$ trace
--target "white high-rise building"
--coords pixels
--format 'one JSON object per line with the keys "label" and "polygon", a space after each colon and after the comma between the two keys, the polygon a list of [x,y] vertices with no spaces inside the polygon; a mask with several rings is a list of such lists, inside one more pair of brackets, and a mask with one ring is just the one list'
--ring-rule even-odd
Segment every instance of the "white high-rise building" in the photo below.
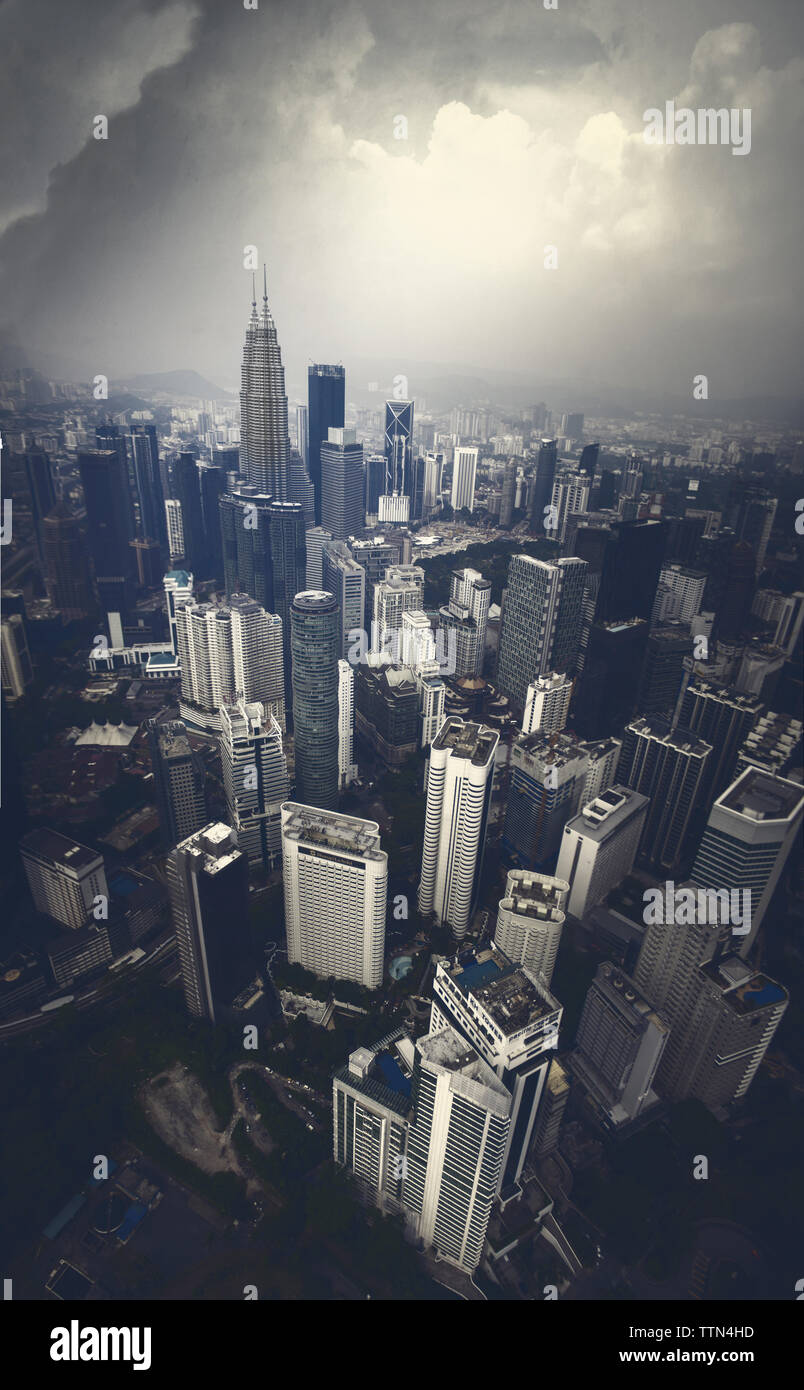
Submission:
{"label": "white high-rise building", "polygon": [[182,671],[181,716],[190,726],[216,732],[220,729],[220,707],[242,698],[248,703],[261,702],[285,731],[284,673],[281,617],[267,612],[246,595],[236,594],[224,605],[189,601],[176,605],[176,636]]}
{"label": "white high-rise building", "polygon": [[523,870],[509,870],[504,895],[499,904],[497,921],[494,934],[494,944],[505,956],[539,976],[549,988],[557,956],[565,914],[564,909],[570,885],[559,875],[554,877]]}
{"label": "white high-rise building", "polygon": [[425,455],[424,483],[422,507],[422,515],[425,520],[435,508],[439,501],[442,483],[443,461],[443,454],[429,450]]}
{"label": "white high-rise building", "polygon": [[398,1070],[398,1061],[391,1053],[384,1053],[379,1049],[359,1048],[352,1052],[346,1065],[333,1076],[333,1156],[335,1161],[352,1174],[365,1198],[387,1215],[403,1211],[403,1188],[406,1164],[405,1154],[411,1107],[409,1087],[403,1087],[404,1074],[397,1070],[400,1082],[398,1088],[391,1088],[380,1067],[391,1063]]}
{"label": "white high-rise building", "polygon": [[568,520],[570,516],[586,513],[588,511],[591,483],[586,474],[574,473],[567,473],[554,481],[551,501],[557,512],[556,523],[556,530],[552,537],[563,543],[566,536]]}
{"label": "white high-rise building", "polygon": [[387,568],[385,577],[375,585],[373,612],[372,651],[378,653],[395,641],[401,640],[402,615],[405,611],[422,610],[424,575],[422,567],[411,565],[392,565]]}
{"label": "white high-rise building", "polygon": [[38,829],[27,833],[19,843],[25,872],[36,909],[73,929],[80,929],[91,919],[98,897],[105,899],[108,917],[108,889],[102,855],[52,830]]}
{"label": "white high-rise building", "polygon": [[305,534],[307,559],[306,564],[306,586],[308,590],[316,589],[320,590],[327,587],[323,581],[322,558],[324,546],[332,540],[331,532],[320,526],[308,528]]}
{"label": "white high-rise building", "polygon": [[354,760],[354,671],[347,660],[341,659],[338,664],[339,732],[339,787],[342,789],[350,785],[357,775],[357,766]]}
{"label": "white high-rise building", "polygon": [[323,589],[334,594],[338,601],[340,625],[340,655],[346,658],[354,640],[350,634],[364,629],[365,600],[366,596],[366,573],[362,566],[354,561],[346,544],[333,540],[325,545],[322,556]]}
{"label": "white high-rise building", "polygon": [[163,580],[171,646],[175,655],[178,653],[176,613],[178,605],[192,599],[193,589],[193,574],[189,571],[177,569],[166,573]]}
{"label": "white high-rise building", "polygon": [[478,571],[468,568],[453,571],[451,582],[451,594],[449,604],[440,609],[440,622],[445,631],[455,634],[456,650],[455,675],[457,679],[465,676],[474,677],[482,674],[491,590],[491,585]]}
{"label": "white high-rise building", "polygon": [[702,571],[694,570],[679,564],[672,564],[660,570],[659,585],[651,617],[651,626],[656,626],[671,620],[689,623],[701,610],[707,575]]}
{"label": "white high-rise building", "polygon": [[491,795],[495,752],[499,741],[499,734],[486,726],[452,717],[447,719],[430,748],[428,771],[422,868],[418,899],[420,913],[434,914],[437,921],[447,923],[459,941],[465,935],[475,904],[482,863]]}
{"label": "white high-rise building", "polygon": [[569,883],[568,912],[579,921],[631,872],[644,827],[649,802],[648,798],[625,787],[613,786],[589,803],[564,828],[556,870],[557,876]]}
{"label": "white high-rise building", "polygon": [[269,872],[276,870],[282,861],[281,807],[289,795],[289,780],[279,724],[261,703],[241,699],[235,704],[221,706],[221,752],[223,779],[229,815],[241,851],[247,855],[250,865],[261,865]]}
{"label": "white high-rise building", "polygon": [[467,446],[457,446],[454,452],[451,497],[451,506],[455,512],[465,508],[471,512],[474,508],[474,495],[479,451],[477,447]]}
{"label": "white high-rise building", "polygon": [[419,694],[421,721],[421,747],[429,746],[438,733],[444,721],[446,690],[444,681],[440,678],[435,639],[425,611],[412,609],[403,613],[401,633],[401,656],[402,664],[409,667],[413,673]]}
{"label": "white high-rise building", "polygon": [[522,725],[522,732],[526,734],[537,732],[549,735],[563,730],[566,726],[574,682],[567,673],[549,672],[528,686],[524,715]]}
{"label": "white high-rise building", "polygon": [[387,887],[387,854],[381,850],[377,823],[289,801],[282,806],[283,875],[288,959],[321,977],[351,980],[373,990],[381,985],[383,976]]}
{"label": "white high-rise building", "polygon": [[622,746],[622,741],[613,738],[584,743],[584,749],[589,760],[589,765],[584,781],[579,805],[586,805],[614,785]]}
{"label": "white high-rise building", "polygon": [[471,1273],[480,1262],[494,1198],[499,1188],[503,1161],[508,1141],[512,1103],[511,1095],[486,1061],[449,1026],[416,1042],[415,1084],[417,1089],[416,1123],[409,1129],[404,1198],[411,1234],[442,1258]]}
{"label": "white high-rise building", "polygon": [[181,502],[177,499],[167,498],[164,503],[165,507],[169,555],[171,564],[178,564],[184,559],[185,543]]}
{"label": "white high-rise building", "polygon": [[751,890],[751,929],[738,943],[741,955],[748,955],[764,917],[789,854],[799,837],[804,809],[804,789],[799,783],[770,775],[754,767],[748,767],[714,803],[692,869],[691,878],[695,884],[708,889]]}
{"label": "white high-rise building", "polygon": [[764,622],[772,625],[774,629],[770,637],[770,644],[782,648],[789,657],[794,654],[804,621],[804,592],[797,591],[791,595],[785,595],[778,591],[767,589],[761,589],[756,592],[752,605],[752,613]]}
{"label": "white high-rise building", "polygon": [[378,501],[378,523],[382,525],[404,525],[409,521],[410,509],[410,498],[407,494],[395,492],[390,494],[380,494]]}

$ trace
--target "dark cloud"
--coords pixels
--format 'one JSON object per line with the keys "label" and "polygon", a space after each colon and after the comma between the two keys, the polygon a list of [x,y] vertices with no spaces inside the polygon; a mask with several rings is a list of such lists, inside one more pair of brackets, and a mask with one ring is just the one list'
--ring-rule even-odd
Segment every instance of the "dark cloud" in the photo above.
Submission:
{"label": "dark cloud", "polygon": [[[235,384],[250,282],[242,267],[243,247],[254,243],[269,265],[271,298],[292,380],[312,358],[426,358],[681,391],[702,370],[722,395],[794,390],[798,376],[796,127],[801,117],[801,45],[794,11],[784,2],[757,7],[735,0],[581,3],[546,12],[536,0],[460,3],[268,3],[248,12],[233,0],[10,0],[0,11],[9,137],[0,154],[7,226],[0,242],[0,297],[7,322],[32,356],[52,351],[108,375],[187,367]],[[744,159],[723,148],[647,149],[641,112],[686,90],[707,104],[752,105],[754,147]],[[110,115],[109,141],[91,139],[91,117],[104,109]],[[546,243],[559,246],[559,271],[542,268]],[[408,141],[394,140],[394,117],[408,120]]]}

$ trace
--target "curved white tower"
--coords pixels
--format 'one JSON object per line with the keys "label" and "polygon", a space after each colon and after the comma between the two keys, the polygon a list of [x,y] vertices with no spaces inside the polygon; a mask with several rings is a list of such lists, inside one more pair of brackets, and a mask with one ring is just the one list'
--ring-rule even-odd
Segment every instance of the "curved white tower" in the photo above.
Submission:
{"label": "curved white tower", "polygon": [[491,795],[494,755],[500,736],[490,728],[453,717],[446,721],[431,746],[427,780],[427,794],[421,879],[419,889],[419,910],[424,914],[433,913],[439,922],[447,922],[458,940],[465,936],[477,896]]}

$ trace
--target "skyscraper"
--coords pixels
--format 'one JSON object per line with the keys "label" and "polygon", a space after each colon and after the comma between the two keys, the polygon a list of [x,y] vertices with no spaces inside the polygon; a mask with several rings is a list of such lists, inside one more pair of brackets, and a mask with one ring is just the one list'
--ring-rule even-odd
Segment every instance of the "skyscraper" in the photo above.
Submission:
{"label": "skyscraper", "polygon": [[690,681],[683,694],[679,712],[679,723],[692,731],[712,746],[705,789],[709,796],[718,795],[731,781],[739,747],[757,723],[763,708],[761,700],[757,697],[698,678]]}
{"label": "skyscraper", "polygon": [[653,629],[648,636],[643,667],[636,702],[636,710],[645,715],[661,714],[668,715],[673,714],[683,679],[685,657],[692,657],[693,643],[688,624],[671,623]]}
{"label": "skyscraper", "polygon": [[491,594],[491,585],[479,572],[469,568],[454,570],[451,577],[451,593],[448,605],[440,609],[440,620],[443,630],[455,632],[456,650],[455,678],[481,676],[483,668],[487,625]]}
{"label": "skyscraper", "polygon": [[258,316],[255,291],[252,301],[252,311],[246,334],[241,373],[241,471],[246,481],[280,502],[289,501],[290,448],[288,432],[288,410],[284,373],[275,324],[268,307],[266,273],[261,310]]}
{"label": "skyscraper", "polygon": [[595,618],[596,622],[609,623],[635,618],[650,620],[667,538],[667,523],[648,519],[615,523],[605,527],[578,527],[574,552],[581,558],[589,560],[590,570],[599,574]]}
{"label": "skyscraper", "polygon": [[193,750],[188,739],[186,726],[180,719],[160,723],[154,719],[147,722],[149,751],[163,844],[171,848],[186,839],[207,824],[204,765],[200,755]]}
{"label": "skyscraper", "polygon": [[354,756],[354,670],[347,661],[342,659],[338,663],[339,738],[338,749],[339,789],[344,789],[353,781],[357,774],[357,767]]}
{"label": "skyscraper", "polygon": [[237,847],[233,828],[213,821],[177,845],[167,857],[166,869],[171,909],[179,950],[186,1006],[193,1016],[216,1022],[255,975],[258,963],[251,946],[248,913],[248,860]]}
{"label": "skyscraper", "polygon": [[648,798],[623,786],[614,786],[583,806],[579,814],[565,824],[555,874],[570,885],[566,908],[571,915],[580,920],[597,905],[631,872],[644,828],[649,803]]}
{"label": "skyscraper", "polygon": [[322,443],[328,441],[330,427],[343,428],[345,421],[345,369],[342,365],[322,364],[311,364],[308,368],[308,396],[309,436],[307,470],[315,492],[315,523],[327,525],[322,520],[322,470],[320,452]]}
{"label": "skyscraper", "polygon": [[227,485],[226,473],[223,468],[212,463],[199,462],[198,466],[203,540],[206,563],[206,574],[219,582],[224,581],[224,570],[219,505],[219,498],[225,494]]}
{"label": "skyscraper", "polygon": [[577,810],[590,760],[584,746],[566,733],[548,736],[536,733],[516,736],[511,749],[509,782],[501,841],[502,856],[508,862],[525,869],[553,868],[565,824]]}
{"label": "skyscraper", "polygon": [[291,606],[296,595],[306,589],[306,547],[304,514],[300,504],[292,502],[272,502],[269,507],[270,545],[273,598],[272,610],[281,618],[283,626],[284,661],[287,712],[292,710],[291,669]]}
{"label": "skyscraper", "polygon": [[247,857],[250,865],[260,866],[270,873],[282,865],[281,807],[289,795],[289,782],[280,726],[260,702],[249,702],[242,698],[233,704],[224,704],[221,709],[221,760],[227,807],[239,848]]}
{"label": "skyscraper", "polygon": [[546,986],[550,985],[560,942],[569,883],[558,875],[554,877],[521,870],[509,870],[504,895],[499,903],[494,938],[494,946],[512,962],[522,965],[542,979]]}
{"label": "skyscraper", "polygon": [[357,534],[363,526],[363,446],[357,443],[355,430],[330,427],[327,438],[319,445],[319,464],[321,472],[321,524],[330,531],[334,539],[345,541],[351,535]]}
{"label": "skyscraper", "polygon": [[285,802],[281,809],[286,933],[289,963],[298,963],[320,977],[350,980],[370,989],[379,988],[383,979],[387,890],[387,855],[381,848],[377,823],[293,802]]}
{"label": "skyscraper", "polygon": [[322,589],[334,594],[338,602],[339,620],[339,657],[347,658],[352,643],[349,634],[356,630],[362,632],[364,627],[366,576],[362,567],[353,560],[347,547],[343,542],[333,541],[325,545],[322,554]]}
{"label": "skyscraper", "polygon": [[474,505],[474,495],[479,451],[477,447],[457,446],[454,452],[451,497],[451,506],[455,512],[465,508],[472,512]]}
{"label": "skyscraper", "polygon": [[384,492],[387,496],[395,493],[413,499],[414,483],[412,463],[412,448],[414,404],[411,400],[390,400],[385,403],[384,451],[386,463],[386,472]]}
{"label": "skyscraper", "polygon": [[405,1153],[411,1108],[410,1082],[399,1067],[396,1057],[380,1048],[373,1049],[362,1047],[352,1052],[347,1065],[338,1070],[333,1077],[333,1157],[356,1181],[364,1199],[373,1203],[386,1215],[402,1212]]}
{"label": "skyscraper", "polygon": [[552,503],[552,499],[558,442],[554,439],[542,439],[539,447],[530,504],[530,531],[541,538],[545,535],[544,523],[546,518],[546,510]]}
{"label": "skyscraper", "polygon": [[126,614],[131,602],[132,565],[129,544],[133,534],[125,455],[116,450],[79,451],[78,464],[86,504],[88,548],[92,559],[99,600],[104,611],[118,611]]}
{"label": "skyscraper", "polygon": [[187,451],[180,453],[173,470],[175,495],[181,506],[185,564],[199,579],[212,577],[211,558],[206,547],[202,511],[199,469],[194,455]]}
{"label": "skyscraper", "polygon": [[409,1130],[404,1197],[411,1233],[444,1259],[471,1273],[480,1262],[494,1198],[499,1189],[504,1155],[508,1145],[512,1102],[510,1093],[485,1060],[450,1026],[417,1041],[413,1078],[414,1122]]}
{"label": "skyscraper", "polygon": [[526,1159],[542,1089],[557,1044],[562,1008],[550,993],[547,980],[530,969],[514,964],[503,952],[494,948],[477,952],[462,952],[451,961],[441,960],[436,966],[430,1024],[430,1036],[438,1035],[447,1028],[475,1049],[512,1096],[511,1117],[506,1150],[498,1179],[498,1193],[504,1203],[518,1193],[517,1184]]}
{"label": "skyscraper", "polygon": [[169,560],[171,564],[183,563],[185,547],[181,504],[178,499],[168,498],[164,504],[167,534]]}
{"label": "skyscraper", "polygon": [[176,635],[182,675],[180,710],[183,720],[210,733],[220,731],[220,707],[241,697],[248,702],[260,702],[276,717],[281,728],[285,720],[282,625],[278,615],[268,613],[246,595],[233,595],[228,605],[217,605],[190,600],[176,605]]}
{"label": "skyscraper", "polygon": [[609,622],[596,622],[590,628],[586,642],[583,667],[573,708],[575,726],[585,738],[598,739],[611,732],[619,733],[637,709],[637,698],[649,633],[648,625],[641,617]]}
{"label": "skyscraper", "polygon": [[493,776],[494,760],[499,734],[487,727],[452,717],[446,720],[430,749],[428,768],[422,869],[419,890],[419,910],[424,914],[433,913],[437,921],[448,924],[459,941],[465,935],[476,902],[482,868]]}
{"label": "skyscraper", "polygon": [[44,572],[43,523],[45,518],[55,506],[56,500],[49,460],[44,453],[31,452],[24,455],[24,471],[29,493],[35,542],[39,558],[40,566]]}
{"label": "skyscraper", "polygon": [[339,707],[338,696],[338,670],[340,631],[338,603],[336,597],[327,591],[313,590],[297,594],[290,606],[296,797],[307,806],[334,809],[337,805],[339,775],[338,750]]}
{"label": "skyscraper", "polygon": [[274,594],[271,541],[271,497],[261,494],[253,485],[241,484],[236,491],[222,494],[218,500],[219,521],[225,594],[244,592],[268,609],[272,609]]}
{"label": "skyscraper", "polygon": [[695,884],[712,889],[751,890],[751,931],[735,942],[744,956],[749,953],[770,903],[789,854],[800,833],[804,804],[804,790],[799,783],[771,775],[750,766],[715,801],[691,871],[691,878]]}
{"label": "skyscraper", "polygon": [[594,980],[587,993],[570,1062],[573,1073],[581,1083],[594,1110],[604,1123],[615,1128],[635,1119],[659,1100],[652,1086],[668,1037],[668,1027],[646,999],[641,996],[632,980],[609,961],[599,965]]}
{"label": "skyscraper", "polygon": [[157,540],[162,548],[166,548],[168,539],[167,535],[163,492],[156,427],[152,425],[134,424],[130,429],[133,469],[140,524],[140,535],[142,539]]}
{"label": "skyscraper", "polygon": [[306,583],[305,587],[309,589],[325,587],[323,581],[323,548],[332,538],[331,533],[320,526],[306,529]]}
{"label": "skyscraper", "polygon": [[24,868],[35,907],[40,912],[75,930],[83,927],[91,917],[97,897],[105,898],[108,905],[108,891],[103,855],[54,831],[42,828],[31,831],[22,838],[19,845]]}
{"label": "skyscraper", "polygon": [[547,735],[562,731],[566,725],[574,682],[567,673],[549,672],[528,685],[521,731],[526,734],[538,732]]}
{"label": "skyscraper", "polygon": [[497,678],[500,689],[520,708],[524,708],[528,687],[537,677],[551,671],[575,673],[580,642],[586,563],[575,558],[564,558],[553,563],[537,560],[525,555],[514,555],[511,559],[501,621]]}
{"label": "skyscraper", "polygon": [[42,521],[42,541],[46,590],[51,603],[60,610],[66,620],[82,619],[89,615],[92,605],[85,545],[78,518],[72,514],[64,501],[60,500]]}
{"label": "skyscraper", "polygon": [[516,458],[509,458],[506,463],[504,473],[499,523],[501,529],[510,529],[512,525],[515,502],[517,463]]}
{"label": "skyscraper", "polygon": [[377,583],[374,589],[374,605],[371,649],[379,653],[384,647],[391,648],[394,641],[401,638],[402,616],[405,611],[422,609],[424,574],[422,567],[411,565],[391,565],[386,569],[385,578]]}
{"label": "skyscraper", "polygon": [[711,746],[682,726],[672,729],[668,721],[658,715],[650,719],[638,718],[625,728],[617,776],[620,782],[650,799],[640,852],[656,869],[672,875],[680,864],[696,810],[706,784],[707,761],[712,751]]}

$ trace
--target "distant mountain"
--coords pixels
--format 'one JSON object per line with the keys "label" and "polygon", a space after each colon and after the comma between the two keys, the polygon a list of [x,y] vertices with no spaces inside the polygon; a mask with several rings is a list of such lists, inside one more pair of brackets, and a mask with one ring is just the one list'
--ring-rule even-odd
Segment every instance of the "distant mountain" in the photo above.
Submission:
{"label": "distant mountain", "polygon": [[169,372],[137,375],[121,378],[114,384],[124,386],[133,391],[148,394],[164,393],[172,397],[190,396],[203,399],[222,400],[232,400],[232,394],[212,383],[192,369],[182,369]]}

